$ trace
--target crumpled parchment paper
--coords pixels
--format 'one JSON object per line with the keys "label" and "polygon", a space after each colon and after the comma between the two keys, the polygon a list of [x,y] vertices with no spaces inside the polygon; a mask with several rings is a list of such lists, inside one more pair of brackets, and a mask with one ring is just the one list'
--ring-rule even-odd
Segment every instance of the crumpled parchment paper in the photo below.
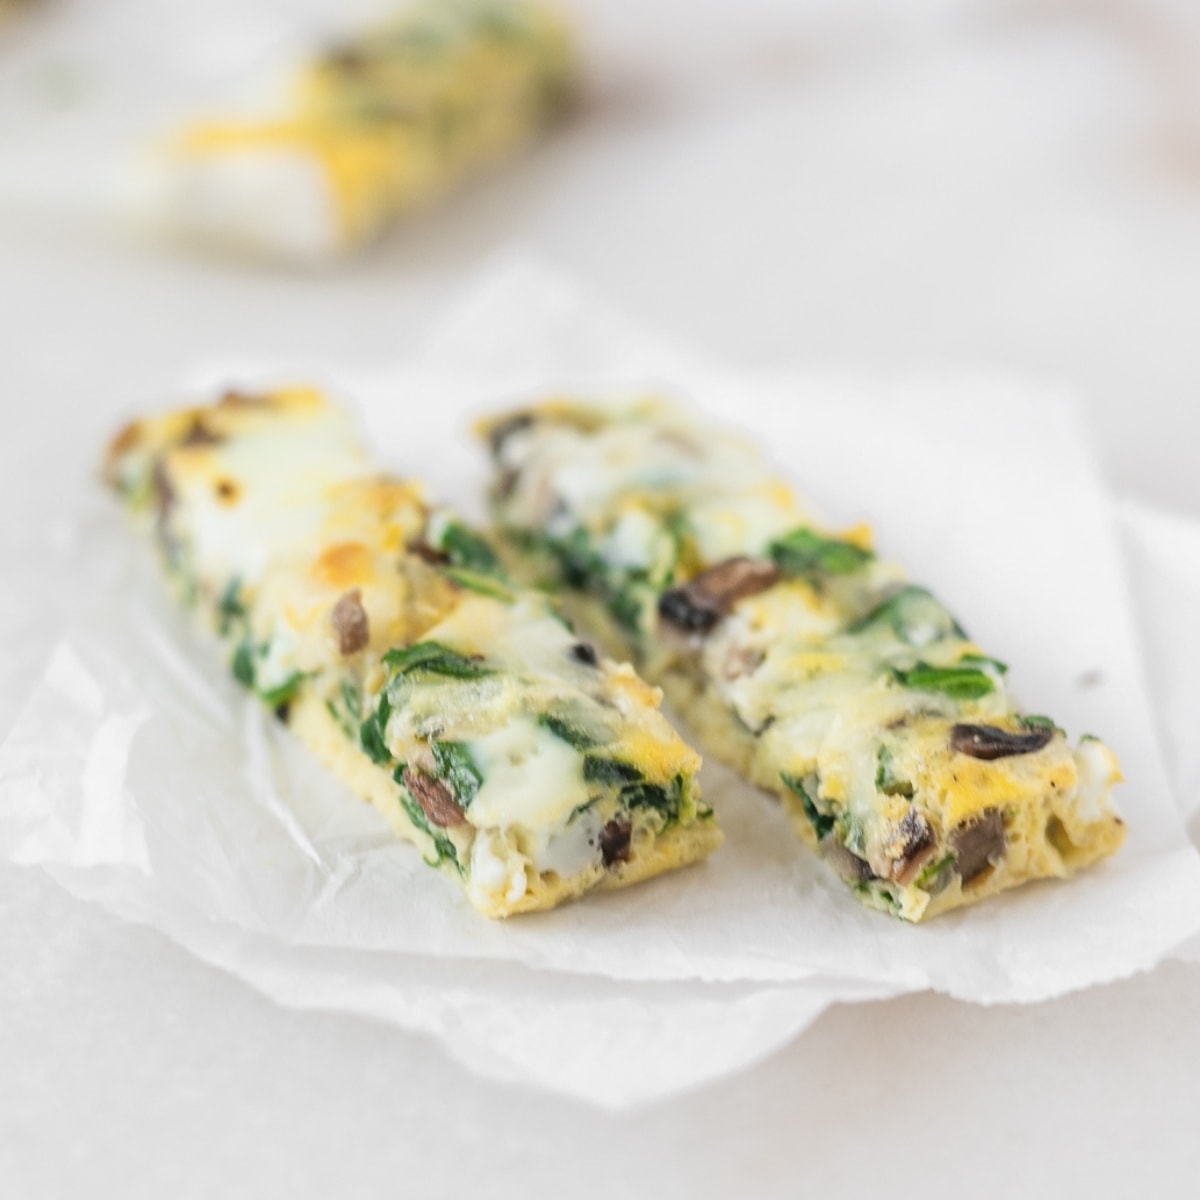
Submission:
{"label": "crumpled parchment paper", "polygon": [[[395,468],[427,479],[431,491],[478,516],[485,468],[466,435],[470,415],[533,391],[666,387],[764,439],[783,467],[838,521],[872,517],[881,551],[933,586],[987,649],[1012,665],[1013,686],[1031,710],[1052,712],[1071,734],[1102,733],[1120,752],[1127,781],[1119,796],[1130,834],[1120,855],[1068,884],[1040,884],[914,929],[862,909],[794,838],[773,804],[712,763],[703,780],[727,833],[727,845],[705,865],[628,890],[508,923],[486,923],[371,810],[349,795],[234,685],[217,653],[165,596],[149,554],[91,482],[83,480],[63,523],[19,558],[22,600],[54,636],[50,658],[0,745],[0,855],[48,871],[72,892],[153,927],[288,1006],[349,1011],[435,1035],[461,1063],[490,1076],[533,1083],[616,1108],[662,1097],[752,1062],[793,1037],[830,1004],[931,988],[977,1003],[1036,1001],[1149,968],[1200,931],[1200,860],[1187,840],[1163,760],[1165,744],[1177,782],[1200,779],[1171,746],[1185,745],[1169,705],[1154,719],[1117,531],[1093,466],[1078,409],[1065,397],[1020,383],[971,378],[882,381],[850,376],[732,374],[628,328],[556,275],[516,258],[493,267],[444,324],[423,360],[386,370],[322,369],[359,406],[372,441]],[[1161,538],[1124,521],[1125,554],[1159,556]],[[273,377],[302,378],[303,365],[269,364]],[[1150,669],[1161,702],[1179,685]],[[231,365],[220,364],[211,379],[227,383]],[[1145,643],[1156,662],[1172,650]]]}

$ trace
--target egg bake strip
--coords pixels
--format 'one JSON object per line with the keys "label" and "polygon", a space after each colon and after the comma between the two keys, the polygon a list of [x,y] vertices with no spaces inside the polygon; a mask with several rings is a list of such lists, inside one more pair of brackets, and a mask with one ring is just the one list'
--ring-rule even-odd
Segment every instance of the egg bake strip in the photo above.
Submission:
{"label": "egg bake strip", "polygon": [[179,229],[201,239],[284,259],[317,262],[373,239],[396,215],[430,202],[485,166],[512,154],[562,113],[574,90],[575,68],[568,29],[552,9],[533,0],[417,0],[392,21],[329,48],[299,69],[284,103],[258,117],[212,119],[192,125],[175,138],[160,166],[167,218]]}
{"label": "egg bake strip", "polygon": [[695,781],[700,760],[659,713],[660,692],[576,638],[542,594],[510,587],[489,544],[446,510],[429,506],[418,485],[384,474],[365,452],[346,413],[313,390],[225,395],[215,403],[136,421],[118,435],[107,454],[106,477],[155,543],[176,593],[224,643],[234,677],[257,695],[352,790],[371,803],[488,917],[548,908],[596,888],[615,888],[696,861],[719,845],[720,833]]}
{"label": "egg bake strip", "polygon": [[562,592],[567,612],[617,655],[630,655],[694,729],[701,745],[780,798],[796,829],[866,904],[915,922],[1040,877],[1068,876],[1117,850],[1125,832],[1109,796],[1119,768],[1110,748],[1089,736],[1073,749],[1053,719],[1021,713],[1006,691],[1006,666],[983,653],[936,597],[875,556],[866,527],[835,534],[819,526],[753,447],[671,405],[649,399],[610,407],[556,400],[483,422],[497,472],[491,492],[496,520],[518,573]]}

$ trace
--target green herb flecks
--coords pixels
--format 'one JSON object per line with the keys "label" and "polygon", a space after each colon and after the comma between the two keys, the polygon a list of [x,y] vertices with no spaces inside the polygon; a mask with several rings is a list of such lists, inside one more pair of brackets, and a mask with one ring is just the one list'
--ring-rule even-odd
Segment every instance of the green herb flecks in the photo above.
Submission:
{"label": "green herb flecks", "polygon": [[887,886],[877,881],[857,883],[854,888],[854,892],[865,899],[875,907],[894,915],[899,915],[901,907],[899,900]]}
{"label": "green herb flecks", "polygon": [[813,828],[819,841],[832,831],[836,818],[821,811],[799,778],[787,773],[781,773],[781,781],[800,799],[805,814]]}
{"label": "green herb flecks", "polygon": [[462,679],[475,679],[491,674],[493,670],[479,657],[468,657],[436,641],[427,641],[405,648],[388,651],[383,658],[384,665],[391,669],[397,677],[423,673]]}
{"label": "green herb flecks", "polygon": [[483,777],[467,744],[462,742],[444,741],[430,743],[438,769],[438,773],[453,789],[456,801],[461,808],[466,809],[475,797],[483,782]]}
{"label": "green herb flecks", "polygon": [[930,885],[936,882],[941,874],[952,866],[955,860],[955,855],[951,853],[922,869],[915,882],[916,886],[925,890],[929,890]]}
{"label": "green herb flecks", "polygon": [[768,553],[781,571],[790,576],[802,578],[815,583],[828,576],[853,573],[874,558],[872,552],[847,541],[822,537],[806,527],[800,527],[772,542],[768,548]]}

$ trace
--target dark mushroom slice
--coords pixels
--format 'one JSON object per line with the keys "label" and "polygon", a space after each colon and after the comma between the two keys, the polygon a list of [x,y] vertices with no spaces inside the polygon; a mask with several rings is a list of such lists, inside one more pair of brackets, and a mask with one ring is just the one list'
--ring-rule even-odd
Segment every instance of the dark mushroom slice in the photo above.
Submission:
{"label": "dark mushroom slice", "polygon": [[367,614],[362,604],[361,591],[356,588],[342,595],[332,610],[332,625],[337,636],[340,653],[344,656],[352,655],[367,646],[369,639],[369,623]]}
{"label": "dark mushroom slice", "polygon": [[492,426],[488,433],[488,440],[493,456],[499,456],[506,441],[515,434],[533,426],[536,418],[530,413],[522,411]]}
{"label": "dark mushroom slice", "polygon": [[605,867],[610,867],[615,863],[628,861],[630,856],[631,834],[631,823],[627,816],[617,816],[606,823],[600,831],[599,839],[602,861]]}
{"label": "dark mushroom slice", "polygon": [[729,612],[737,601],[768,589],[780,579],[779,569],[771,562],[743,557],[734,557],[705,570],[681,587],[669,589],[659,597],[658,610],[660,618],[688,632],[708,632]]}
{"label": "dark mushroom slice", "polygon": [[448,554],[431,546],[422,539],[409,545],[408,550],[423,562],[433,566],[446,565],[450,560]]}
{"label": "dark mushroom slice", "polygon": [[220,444],[225,440],[221,435],[211,430],[200,416],[195,416],[187,432],[179,444],[184,447],[209,446]]}
{"label": "dark mushroom slice", "polygon": [[865,883],[877,878],[868,862],[851,851],[836,839],[836,835],[828,834],[819,843],[820,854],[844,881],[853,884]]}
{"label": "dark mushroom slice", "polygon": [[369,63],[368,57],[361,48],[352,44],[333,45],[326,50],[321,59],[321,65],[331,70],[351,74],[355,74],[365,70]]}
{"label": "dark mushroom slice", "polygon": [[465,813],[456,801],[452,791],[446,782],[417,770],[406,768],[402,775],[403,782],[432,825],[442,828],[458,825],[465,821]]}
{"label": "dark mushroom slice", "polygon": [[885,855],[890,861],[888,875],[892,880],[906,887],[936,851],[937,837],[926,818],[915,808],[910,808],[896,825],[885,847]]}
{"label": "dark mushroom slice", "polygon": [[598,656],[595,647],[589,643],[581,641],[573,644],[568,652],[573,660],[585,666],[598,667]]}
{"label": "dark mushroom slice", "polygon": [[950,845],[954,855],[954,865],[965,887],[980,876],[995,862],[1002,858],[1006,848],[1005,833],[1002,813],[997,809],[987,809],[978,817],[957,827],[951,834]]}
{"label": "dark mushroom slice", "polygon": [[181,547],[171,528],[171,514],[177,502],[177,497],[168,472],[164,459],[160,457],[155,460],[151,477],[155,509],[155,533],[166,560],[173,564],[178,564]]}
{"label": "dark mushroom slice", "polygon": [[241,392],[231,389],[223,394],[218,402],[219,406],[230,408],[270,408],[275,406],[275,399],[270,395]]}
{"label": "dark mushroom slice", "polygon": [[1017,734],[994,726],[971,724],[956,724],[951,728],[950,741],[952,750],[974,758],[988,761],[1036,752],[1044,748],[1054,737],[1054,728],[1038,726]]}

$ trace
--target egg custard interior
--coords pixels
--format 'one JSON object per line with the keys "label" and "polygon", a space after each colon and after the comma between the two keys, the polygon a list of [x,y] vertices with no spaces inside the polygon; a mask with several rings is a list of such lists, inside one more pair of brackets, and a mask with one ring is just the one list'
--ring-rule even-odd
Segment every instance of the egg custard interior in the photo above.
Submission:
{"label": "egg custard interior", "polygon": [[283,256],[319,258],[360,243],[377,233],[395,214],[429,202],[487,164],[510,155],[563,112],[574,90],[575,68],[568,29],[551,9],[529,0],[417,0],[392,21],[329,49],[298,69],[287,100],[261,117],[203,121],[183,131],[171,148],[171,209],[176,220],[193,234]]}
{"label": "egg custard interior", "polygon": [[578,639],[542,594],[512,587],[489,544],[446,510],[430,507],[418,486],[383,474],[366,454],[346,413],[309,389],[264,394],[229,394],[213,404],[137,421],[118,434],[107,455],[106,476],[155,542],[179,596],[224,643],[234,677],[257,694],[352,790],[375,805],[430,863],[461,884],[471,904],[490,917],[548,908],[592,889],[620,886],[701,859],[722,839],[695,780],[700,761],[659,712],[660,692]]}
{"label": "egg custard interior", "polygon": [[835,534],[818,526],[752,446],[665,403],[650,400],[609,407],[555,400],[483,423],[497,471],[492,493],[495,516],[514,572],[562,592],[566,611],[614,654],[629,654],[692,727],[701,745],[780,798],[798,833],[868,905],[916,922],[1031,880],[1070,874],[1116,851],[1125,833],[1109,795],[1120,774],[1112,750],[1090,736],[1073,748],[1051,718],[1019,712],[1005,689],[1006,666],[985,654],[936,598],[875,556],[865,527]]}

